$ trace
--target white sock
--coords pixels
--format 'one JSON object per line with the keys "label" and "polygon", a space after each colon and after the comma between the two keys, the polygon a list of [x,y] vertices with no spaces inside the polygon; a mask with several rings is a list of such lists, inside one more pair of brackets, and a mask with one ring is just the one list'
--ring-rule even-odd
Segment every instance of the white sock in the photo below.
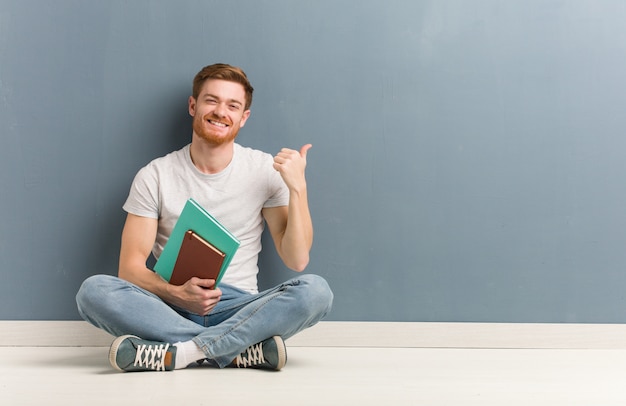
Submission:
{"label": "white sock", "polygon": [[190,364],[196,361],[205,359],[206,355],[194,341],[190,340],[188,341],[175,343],[174,346],[176,346],[175,369],[181,369],[185,368]]}

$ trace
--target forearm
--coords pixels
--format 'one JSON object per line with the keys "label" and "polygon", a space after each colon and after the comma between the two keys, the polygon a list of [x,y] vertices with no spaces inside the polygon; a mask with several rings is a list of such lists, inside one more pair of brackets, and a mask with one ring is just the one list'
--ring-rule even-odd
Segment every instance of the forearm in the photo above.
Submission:
{"label": "forearm", "polygon": [[157,223],[156,219],[152,219],[129,215],[123,231],[118,272],[118,276],[154,294],[166,302],[200,315],[207,315],[219,300],[221,293],[218,289],[208,289],[214,286],[215,281],[206,279],[192,278],[184,284],[179,286],[173,285],[164,280],[156,273],[146,267],[146,261],[150,254],[151,248],[156,237]]}
{"label": "forearm", "polygon": [[288,208],[288,218],[281,244],[282,259],[289,268],[299,272],[303,271],[308,264],[310,251],[313,241],[313,228],[308,203],[306,187],[296,190],[291,190]]}
{"label": "forearm", "polygon": [[126,263],[120,262],[118,276],[122,279],[124,279],[156,295],[166,302],[173,303],[177,301],[172,291],[172,286],[163,279],[159,275],[148,268],[144,264],[134,263]]}

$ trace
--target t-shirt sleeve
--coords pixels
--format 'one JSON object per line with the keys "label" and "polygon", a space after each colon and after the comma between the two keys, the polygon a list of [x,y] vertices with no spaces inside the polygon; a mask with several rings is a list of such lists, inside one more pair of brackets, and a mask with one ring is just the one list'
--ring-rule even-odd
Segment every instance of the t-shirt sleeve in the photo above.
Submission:
{"label": "t-shirt sleeve", "polygon": [[122,208],[127,212],[139,216],[157,219],[159,218],[159,203],[158,182],[157,175],[152,166],[148,165],[140,170],[135,177],[132,183],[128,197]]}

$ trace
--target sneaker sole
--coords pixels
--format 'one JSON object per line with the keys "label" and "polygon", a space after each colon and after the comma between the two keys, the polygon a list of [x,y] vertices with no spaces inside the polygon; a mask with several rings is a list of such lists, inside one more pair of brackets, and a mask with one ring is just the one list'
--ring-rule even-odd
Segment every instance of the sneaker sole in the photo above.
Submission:
{"label": "sneaker sole", "polygon": [[276,367],[275,370],[279,370],[283,368],[286,364],[287,360],[286,347],[283,340],[280,336],[274,336],[273,338],[276,343],[277,347],[278,357],[278,362]]}
{"label": "sneaker sole", "polygon": [[118,366],[116,360],[117,352],[122,342],[129,338],[140,338],[133,335],[123,335],[115,339],[111,345],[109,353],[109,361],[112,366],[117,370],[123,372],[127,372]]}

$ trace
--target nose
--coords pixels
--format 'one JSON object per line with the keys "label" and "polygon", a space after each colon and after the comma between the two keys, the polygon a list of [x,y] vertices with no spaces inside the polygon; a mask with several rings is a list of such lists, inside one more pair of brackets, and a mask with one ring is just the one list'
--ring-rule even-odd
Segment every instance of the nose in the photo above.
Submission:
{"label": "nose", "polygon": [[225,115],[226,108],[224,104],[220,103],[218,103],[217,105],[216,103],[214,110],[214,114],[219,117],[224,117]]}

